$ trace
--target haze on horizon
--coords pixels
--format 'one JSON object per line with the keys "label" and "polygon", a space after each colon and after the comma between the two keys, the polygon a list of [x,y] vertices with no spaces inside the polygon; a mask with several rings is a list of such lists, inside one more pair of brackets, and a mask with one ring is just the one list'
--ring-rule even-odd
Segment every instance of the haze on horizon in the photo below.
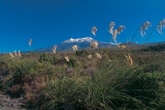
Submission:
{"label": "haze on horizon", "polygon": [[[26,51],[27,50],[42,48],[48,47],[62,42],[71,38],[76,38],[91,37],[99,41],[106,42],[108,36],[110,40],[111,35],[108,33],[109,23],[113,21],[116,23],[115,29],[120,25],[124,25],[126,28],[117,38],[117,42],[127,42],[133,35],[136,31],[140,25],[146,21],[150,21],[153,27],[146,31],[147,35],[151,32],[156,25],[163,19],[165,19],[165,7],[164,9],[165,1],[163,0],[41,0],[43,1],[35,0],[4,0],[6,1],[0,0],[0,36],[1,40],[0,47],[0,53],[10,52],[14,52],[14,50]],[[163,33],[161,36],[156,30],[152,35],[148,42],[158,42],[165,41],[165,32],[163,29]],[[147,36],[142,38],[139,33],[133,42],[144,43]],[[95,37],[92,35],[91,30],[93,26],[96,26],[98,30]],[[28,45],[29,39],[33,39],[31,48]]]}

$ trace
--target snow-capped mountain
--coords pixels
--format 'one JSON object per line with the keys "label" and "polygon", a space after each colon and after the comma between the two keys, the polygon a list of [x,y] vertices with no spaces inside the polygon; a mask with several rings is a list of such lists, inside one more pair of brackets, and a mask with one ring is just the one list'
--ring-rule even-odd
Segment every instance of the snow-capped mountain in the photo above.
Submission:
{"label": "snow-capped mountain", "polygon": [[64,43],[76,43],[89,42],[90,43],[95,41],[97,41],[90,37],[85,37],[83,38],[79,38],[75,39],[71,38],[70,39],[63,42]]}
{"label": "snow-capped mountain", "polygon": [[[90,45],[91,42],[95,42],[96,40],[90,37],[85,37],[83,38],[79,38],[75,39],[71,38],[69,40],[65,40],[65,41],[59,44],[57,44],[57,51],[68,51],[72,50],[72,46],[75,45],[77,45],[79,50],[84,49],[89,49]],[[51,46],[51,47],[39,49],[33,50],[30,52],[52,52],[53,46]],[[98,48],[101,47],[108,47],[109,45],[109,43],[96,41],[99,43]],[[115,46],[119,43],[111,43],[111,47]]]}

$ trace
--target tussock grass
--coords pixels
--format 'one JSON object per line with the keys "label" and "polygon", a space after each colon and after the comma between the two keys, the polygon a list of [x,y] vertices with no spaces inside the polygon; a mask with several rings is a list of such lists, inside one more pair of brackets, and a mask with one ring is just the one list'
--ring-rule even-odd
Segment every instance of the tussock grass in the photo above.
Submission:
{"label": "tussock grass", "polygon": [[[61,52],[54,54],[50,53],[40,54],[22,54],[21,58],[12,58],[8,55],[0,56],[0,75],[4,75],[4,79],[1,84],[7,93],[14,97],[24,96],[25,102],[28,108],[33,109],[56,110],[75,110],[79,109],[83,110],[98,109],[118,110],[129,109],[139,109],[143,110],[154,109],[163,109],[165,100],[165,55],[164,51],[153,52],[147,51],[143,51],[140,49],[132,50],[130,55],[130,51],[123,51],[119,48],[106,48],[108,49],[103,49],[101,53],[99,49],[93,50],[87,50],[77,51],[76,53],[70,52]],[[129,55],[133,59],[133,65],[129,67],[128,63]],[[99,52],[102,57],[100,59],[94,54]],[[3,73],[5,67],[8,72],[7,74]],[[64,60],[67,55],[69,61]],[[128,55],[128,59],[125,58],[124,54]],[[92,56],[92,58],[88,58],[88,54]]]}

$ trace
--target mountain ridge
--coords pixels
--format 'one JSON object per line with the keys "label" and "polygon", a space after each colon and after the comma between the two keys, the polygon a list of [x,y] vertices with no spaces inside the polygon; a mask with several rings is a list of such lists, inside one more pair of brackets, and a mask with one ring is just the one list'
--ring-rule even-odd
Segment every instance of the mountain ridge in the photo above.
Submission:
{"label": "mountain ridge", "polygon": [[[73,45],[77,45],[79,50],[84,49],[89,49],[90,47],[90,43],[94,42],[98,42],[99,43],[98,48],[101,47],[109,47],[109,43],[105,42],[100,42],[96,40],[91,37],[85,37],[81,38],[76,38],[78,39],[71,38],[67,40],[64,41],[64,42],[57,44],[57,52],[60,51],[72,51],[72,47]],[[28,52],[37,53],[48,52],[52,52],[53,46],[55,45],[48,47],[44,48],[36,49],[28,51],[27,51],[24,53]],[[124,45],[135,46],[139,45],[144,46],[145,45],[144,44],[139,44],[131,42],[129,43],[111,43],[110,46],[113,47],[117,47],[115,46],[119,44]],[[157,42],[155,43],[151,43],[145,44],[146,45],[145,46],[156,45],[161,44],[165,44],[165,42]]]}

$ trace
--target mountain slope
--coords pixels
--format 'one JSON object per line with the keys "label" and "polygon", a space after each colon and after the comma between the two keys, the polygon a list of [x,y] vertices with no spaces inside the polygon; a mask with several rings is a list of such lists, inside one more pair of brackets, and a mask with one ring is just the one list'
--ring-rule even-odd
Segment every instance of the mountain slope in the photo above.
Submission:
{"label": "mountain slope", "polygon": [[[57,44],[57,51],[68,51],[72,50],[72,46],[75,45],[77,45],[79,49],[89,49],[90,43],[93,42],[98,42],[99,44],[98,48],[99,47],[107,47],[110,45],[107,43],[103,42],[99,42],[90,37],[86,37],[82,38],[78,38],[76,39],[70,38],[70,39],[63,42],[59,44]],[[32,52],[38,52],[36,53],[45,52],[52,52],[53,46],[45,48],[43,48],[30,51]],[[114,46],[118,44],[112,43],[111,46]]]}

